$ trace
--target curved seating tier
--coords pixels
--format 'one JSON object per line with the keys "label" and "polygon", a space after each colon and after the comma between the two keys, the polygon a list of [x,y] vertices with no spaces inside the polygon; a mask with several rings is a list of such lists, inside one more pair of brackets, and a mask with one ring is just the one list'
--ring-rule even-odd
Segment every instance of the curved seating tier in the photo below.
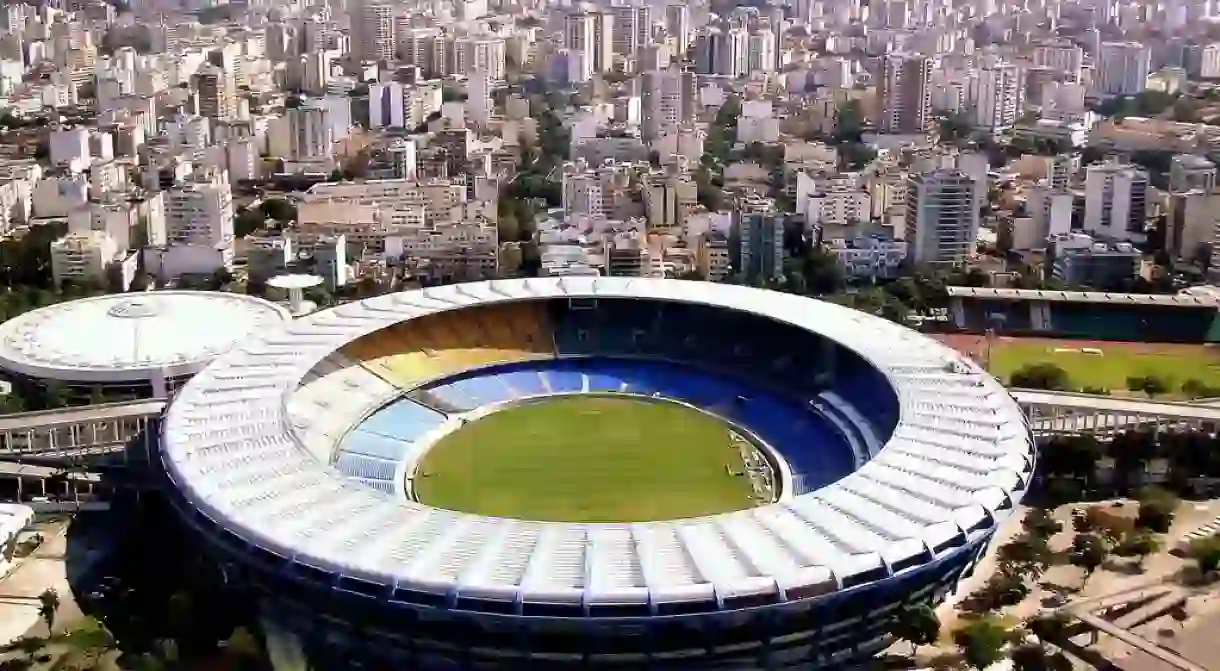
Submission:
{"label": "curved seating tier", "polygon": [[553,356],[553,344],[542,305],[533,303],[509,303],[487,306],[479,309],[445,312],[399,324],[367,335],[345,346],[342,351],[345,356],[360,363],[375,374],[405,391],[433,379],[454,374],[476,367]]}
{"label": "curved seating tier", "polygon": [[380,491],[393,494],[402,490],[396,483],[400,480],[398,469],[400,465],[412,461],[422,447],[421,439],[445,422],[445,414],[408,400],[399,400],[379,410],[344,436],[335,453],[334,466],[346,477],[368,485]]}

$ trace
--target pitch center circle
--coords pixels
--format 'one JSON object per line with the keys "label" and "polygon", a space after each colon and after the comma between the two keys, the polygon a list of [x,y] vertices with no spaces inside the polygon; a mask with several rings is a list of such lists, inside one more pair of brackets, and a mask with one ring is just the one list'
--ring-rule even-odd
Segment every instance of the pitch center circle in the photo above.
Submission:
{"label": "pitch center circle", "polygon": [[573,523],[628,523],[701,516],[743,509],[770,502],[764,488],[769,464],[752,440],[714,414],[665,399],[625,394],[584,394],[530,399],[508,405],[463,423],[434,443],[416,465],[413,480],[414,499],[426,505],[486,516]]}

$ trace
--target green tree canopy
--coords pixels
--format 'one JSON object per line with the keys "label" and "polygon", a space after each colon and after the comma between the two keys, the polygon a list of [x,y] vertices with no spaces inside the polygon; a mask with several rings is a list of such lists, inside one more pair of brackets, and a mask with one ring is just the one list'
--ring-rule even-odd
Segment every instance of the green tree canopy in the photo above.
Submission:
{"label": "green tree canopy", "polygon": [[1003,650],[1008,638],[1008,630],[998,618],[991,616],[983,616],[970,621],[961,628],[954,632],[953,639],[960,651],[965,662],[976,669],[985,669],[1003,658]]}
{"label": "green tree canopy", "polygon": [[1020,388],[1065,391],[1071,388],[1068,373],[1061,367],[1051,362],[1038,362],[1025,365],[1019,368],[1010,375],[1009,382],[1010,386]]}
{"label": "green tree canopy", "polygon": [[1073,540],[1070,556],[1070,563],[1081,568],[1085,571],[1085,581],[1104,563],[1109,553],[1109,547],[1101,536],[1089,533],[1083,533],[1077,535]]}
{"label": "green tree canopy", "polygon": [[906,641],[912,644],[912,655],[920,645],[930,645],[936,642],[940,633],[941,623],[934,610],[928,604],[909,604],[902,607],[892,621],[890,627],[890,633],[897,639]]}

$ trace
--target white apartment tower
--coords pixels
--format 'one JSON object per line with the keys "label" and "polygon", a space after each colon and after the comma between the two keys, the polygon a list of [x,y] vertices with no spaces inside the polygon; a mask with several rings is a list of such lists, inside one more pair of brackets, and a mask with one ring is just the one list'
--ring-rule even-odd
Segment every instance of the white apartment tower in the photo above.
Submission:
{"label": "white apartment tower", "polygon": [[1020,113],[1022,89],[1019,70],[1015,64],[997,60],[985,66],[979,71],[974,122],[975,127],[995,134],[1010,129],[1015,125]]}
{"label": "white apartment tower", "polygon": [[328,110],[320,101],[316,102],[311,101],[302,104],[298,108],[286,110],[289,135],[290,159],[301,161],[323,159],[331,156],[332,152],[333,131]]}
{"label": "white apartment tower", "polygon": [[905,217],[905,239],[909,247],[911,258],[916,263],[951,265],[964,263],[975,250],[979,225],[979,212],[974,203],[974,181],[964,173],[954,170],[940,170],[932,173],[909,177],[907,184],[907,201]]}
{"label": "white apartment tower", "polygon": [[611,9],[613,18],[612,45],[614,55],[632,56],[652,42],[651,35],[651,9],[647,6],[616,6]]}
{"label": "white apartment tower", "polygon": [[1047,68],[1057,72],[1067,73],[1073,81],[1079,81],[1084,60],[1084,53],[1082,48],[1074,44],[1068,43],[1050,43],[1036,46],[1034,52],[1034,66],[1038,68]]}
{"label": "white apartment tower", "polygon": [[232,244],[234,213],[230,184],[223,182],[199,183],[192,182],[165,191],[165,219],[167,239],[171,245],[186,245],[215,248]]}
{"label": "white apartment tower", "polygon": [[610,69],[613,60],[612,41],[612,32],[614,19],[612,15],[600,13],[582,13],[565,15],[564,47],[570,51],[579,52],[585,63],[590,65],[593,72],[604,72]]}
{"label": "white apartment tower", "polygon": [[882,133],[899,134],[919,134],[927,132],[932,121],[931,86],[932,60],[924,55],[900,54],[890,54],[884,57],[882,75],[878,93],[882,107],[879,129]]}
{"label": "white apartment tower", "polygon": [[1145,45],[1135,42],[1103,42],[1100,47],[1100,52],[1094,75],[1094,87],[1100,94],[1115,95],[1130,95],[1137,94],[1145,90],[1151,69],[1151,50]]}
{"label": "white apartment tower", "polygon": [[739,28],[731,28],[724,35],[724,39],[720,44],[722,52],[718,60],[718,68],[716,73],[736,77],[745,77],[749,72],[749,37],[746,30]]}
{"label": "white apartment tower", "polygon": [[684,58],[690,46],[691,21],[689,6],[681,4],[672,4],[665,7],[665,29],[667,37],[680,61]]}
{"label": "white apartment tower", "polygon": [[503,39],[497,38],[467,38],[459,41],[458,48],[466,52],[464,60],[466,71],[462,74],[483,73],[492,81],[503,81],[505,77],[505,43]]}
{"label": "white apartment tower", "polygon": [[642,76],[641,106],[642,117],[641,132],[644,141],[652,141],[666,132],[676,129],[684,118],[684,79],[691,77],[673,67],[665,70],[644,72]]}
{"label": "white apartment tower", "polygon": [[1116,241],[1126,241],[1144,234],[1149,181],[1148,174],[1134,165],[1118,163],[1094,164],[1086,168],[1084,227],[1085,232],[1095,235],[1102,235]]}
{"label": "white apartment tower", "polygon": [[747,68],[748,72],[771,72],[775,70],[776,60],[776,43],[775,34],[769,29],[762,29],[749,34],[748,43]]}
{"label": "white apartment tower", "polygon": [[595,171],[581,169],[582,166],[566,166],[562,183],[563,209],[565,217],[576,215],[600,216],[604,214],[603,202],[602,183]]}

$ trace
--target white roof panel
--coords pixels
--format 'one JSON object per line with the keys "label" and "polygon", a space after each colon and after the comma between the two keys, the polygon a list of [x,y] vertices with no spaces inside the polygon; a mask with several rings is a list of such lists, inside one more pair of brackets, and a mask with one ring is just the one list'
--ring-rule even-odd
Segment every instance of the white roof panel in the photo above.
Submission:
{"label": "white roof panel", "polygon": [[275,332],[290,319],[288,312],[276,304],[254,297],[223,292],[162,291],[133,294],[115,294],[81,299],[38,309],[0,324],[0,368],[24,375],[45,379],[103,383],[151,380],[154,375],[177,376],[196,373],[217,357],[261,334]]}

